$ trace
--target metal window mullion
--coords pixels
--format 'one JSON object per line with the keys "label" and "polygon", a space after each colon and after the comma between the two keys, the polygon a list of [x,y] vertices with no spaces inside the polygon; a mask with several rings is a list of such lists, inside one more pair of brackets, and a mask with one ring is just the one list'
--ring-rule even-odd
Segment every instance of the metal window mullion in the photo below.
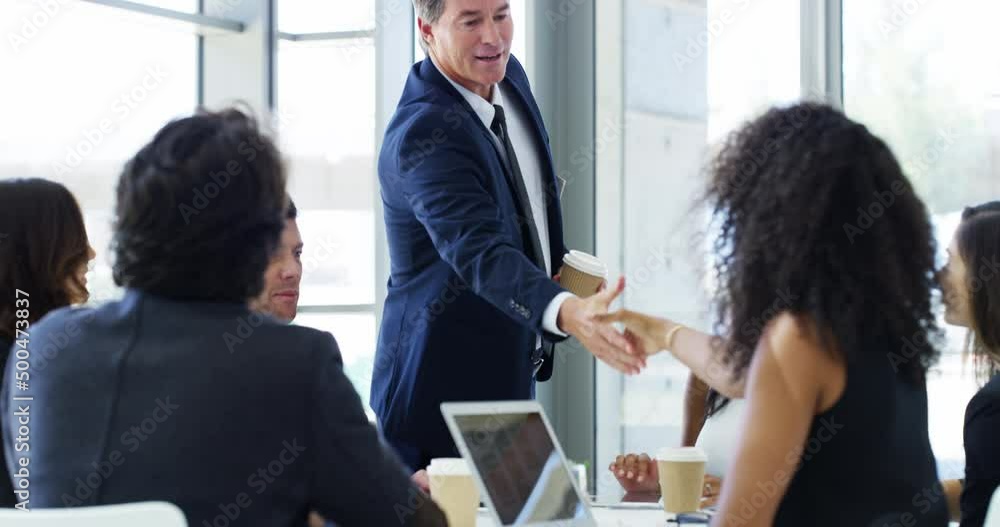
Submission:
{"label": "metal window mullion", "polygon": [[315,313],[324,314],[361,314],[374,313],[375,309],[375,304],[352,304],[350,305],[307,305],[298,307],[298,312],[311,314]]}
{"label": "metal window mullion", "polygon": [[[612,276],[624,274],[624,212],[626,208],[624,197],[624,143],[626,138],[624,134],[615,134],[596,155],[595,164],[596,195],[595,216],[595,254],[613,269]],[[595,120],[600,123],[611,122],[624,131],[625,72],[624,67],[625,35],[624,6],[621,2],[596,3],[597,8],[595,35],[596,42],[595,63]],[[596,432],[595,445],[597,465],[623,452],[625,440],[623,403],[625,386],[624,376],[609,367],[600,365],[596,368],[595,393]],[[611,493],[613,484],[605,478],[596,478],[594,492],[598,494]]]}
{"label": "metal window mullion", "polygon": [[294,42],[304,42],[327,41],[345,40],[374,39],[376,35],[376,31],[372,29],[332,32],[302,33],[278,32],[278,39]]}
{"label": "metal window mullion", "polygon": [[843,0],[826,0],[826,74],[826,84],[831,104],[843,110],[844,106],[843,73]]}
{"label": "metal window mullion", "polygon": [[800,60],[801,94],[803,98],[824,101],[838,108],[843,108],[842,43],[843,34],[842,30],[843,0],[801,0],[800,9]]}
{"label": "metal window mullion", "polygon": [[246,27],[242,33],[219,35],[205,35],[203,47],[203,106],[214,110],[240,102],[249,106],[259,115],[267,115],[273,108],[275,100],[275,0],[244,0],[236,4],[205,2],[205,8],[208,15],[223,16],[241,23]]}
{"label": "metal window mullion", "polygon": [[221,16],[213,16],[204,14],[200,8],[198,13],[188,13],[134,2],[126,0],[82,0],[93,4],[153,17],[171,20],[190,24],[202,30],[219,30],[231,33],[240,33],[246,30],[246,25],[241,21]]}
{"label": "metal window mullion", "polygon": [[[397,0],[376,0],[376,26],[374,32],[376,64],[376,113],[375,134],[376,156],[381,148],[384,131],[394,112],[413,61],[415,20],[410,3]],[[389,259],[379,184],[374,169],[372,174],[373,196],[373,225],[375,236],[375,275],[374,280],[376,325],[381,323],[382,303],[387,293],[387,282],[389,275]]]}

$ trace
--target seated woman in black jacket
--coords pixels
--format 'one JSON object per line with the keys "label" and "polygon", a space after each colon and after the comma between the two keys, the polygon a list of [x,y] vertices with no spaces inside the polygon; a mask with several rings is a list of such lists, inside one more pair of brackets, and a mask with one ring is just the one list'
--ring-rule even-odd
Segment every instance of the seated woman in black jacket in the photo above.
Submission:
{"label": "seated woman in black jacket", "polygon": [[964,438],[966,457],[965,482],[944,482],[951,502],[956,502],[960,491],[961,527],[978,527],[983,525],[991,497],[1000,483],[1000,448],[997,441],[1000,436],[1000,379],[997,375],[1000,363],[1000,202],[991,202],[975,207],[967,208],[949,249],[949,261],[942,275],[947,323],[970,328],[969,350],[973,356],[978,377],[984,385],[968,404],[965,415]]}
{"label": "seated woman in black jacket", "polygon": [[[72,304],[84,303],[88,297],[86,278],[87,264],[95,255],[89,244],[81,211],[73,195],[61,184],[41,179],[9,179],[0,181],[0,298],[4,299],[0,304],[0,372],[2,372],[15,340],[20,350],[28,346],[32,325],[51,311]],[[0,469],[5,473],[0,479],[0,506],[9,507],[17,502],[4,466],[4,456],[0,450]]]}

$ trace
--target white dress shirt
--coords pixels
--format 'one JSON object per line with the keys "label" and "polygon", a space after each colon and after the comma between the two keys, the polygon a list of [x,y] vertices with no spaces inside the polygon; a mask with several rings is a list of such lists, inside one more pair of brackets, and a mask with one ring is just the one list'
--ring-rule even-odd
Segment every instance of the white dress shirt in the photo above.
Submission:
{"label": "white dress shirt", "polygon": [[[504,105],[505,96],[512,101],[516,94],[505,94],[507,90],[499,85],[492,85],[492,100],[488,101],[455,81],[443,73],[432,57],[432,62],[469,104],[487,129],[491,128],[496,111],[494,105],[501,106],[505,111],[508,133],[521,170],[542,250],[547,274],[552,267],[552,257],[549,242],[549,233],[543,177],[544,171],[544,151],[540,149],[534,139],[534,133],[531,118],[518,104]],[[574,294],[567,292],[562,292],[555,297],[545,309],[542,319],[543,328],[548,332],[562,336],[567,335],[558,328],[558,314],[563,302]],[[496,134],[491,133],[496,146],[502,157],[508,161],[505,148]]]}

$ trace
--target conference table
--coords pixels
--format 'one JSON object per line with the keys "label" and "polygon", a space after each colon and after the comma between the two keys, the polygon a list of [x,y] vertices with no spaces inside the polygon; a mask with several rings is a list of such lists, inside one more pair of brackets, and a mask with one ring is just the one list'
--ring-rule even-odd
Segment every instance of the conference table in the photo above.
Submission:
{"label": "conference table", "polygon": [[[678,526],[672,520],[675,515],[666,513],[663,509],[658,496],[646,494],[632,494],[623,496],[619,493],[599,496],[589,496],[592,515],[599,526],[632,527],[654,527]],[[496,526],[489,512],[484,508],[479,508],[476,527],[492,527]]]}
{"label": "conference table", "polygon": [[[596,521],[599,526],[632,527],[652,527],[675,526],[678,524],[668,521],[668,515],[661,509],[640,509],[592,506],[591,510]],[[497,525],[485,509],[481,508],[478,514],[476,527],[493,527]]]}
{"label": "conference table", "polygon": [[[592,512],[598,526],[631,527],[669,527],[678,526],[675,522],[670,521],[667,514],[661,510],[625,509],[610,507],[592,507]],[[476,527],[495,527],[496,525],[489,514],[485,509],[480,509],[477,520]],[[951,522],[949,527],[958,527],[959,523]]]}
{"label": "conference table", "polygon": [[[591,511],[599,527],[607,526],[622,527],[674,527],[679,525],[672,521],[673,515],[668,515],[660,508],[653,509],[649,508],[639,508],[614,505],[607,506],[597,505],[591,505]],[[497,525],[485,508],[480,508],[477,518],[476,527],[493,527]],[[948,527],[959,527],[959,522],[951,522]]]}
{"label": "conference table", "polygon": [[[603,495],[589,495],[591,512],[599,527],[677,527],[673,514],[669,514],[664,511],[658,496],[650,494],[630,494],[612,493]],[[477,516],[476,527],[496,527],[497,525],[485,507],[480,507]],[[950,522],[948,527],[959,527],[959,522]],[[697,524],[685,523],[689,525],[699,525]]]}

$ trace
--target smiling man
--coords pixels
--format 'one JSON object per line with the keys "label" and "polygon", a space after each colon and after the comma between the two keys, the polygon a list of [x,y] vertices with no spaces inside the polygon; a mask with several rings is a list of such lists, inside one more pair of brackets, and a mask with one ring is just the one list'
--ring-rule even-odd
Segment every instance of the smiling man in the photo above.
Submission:
{"label": "smiling man", "polygon": [[251,303],[251,308],[259,312],[265,313],[285,322],[291,322],[296,316],[303,265],[301,259],[303,248],[303,241],[297,225],[297,209],[290,199],[278,250],[274,253],[265,273],[265,283],[262,292]]}
{"label": "smiling man", "polygon": [[391,268],[379,337],[370,399],[385,436],[414,471],[426,467],[431,458],[455,456],[457,452],[442,417],[439,403],[451,401],[532,399],[535,380],[546,380],[552,373],[553,343],[572,334],[592,353],[621,371],[638,372],[642,359],[629,353],[630,345],[611,325],[597,324],[591,315],[604,311],[620,287],[584,300],[567,292],[553,279],[566,251],[563,239],[561,208],[548,136],[522,65],[510,53],[514,30],[508,0],[414,0],[421,42],[428,57],[411,68],[399,105],[386,131],[378,166]]}

